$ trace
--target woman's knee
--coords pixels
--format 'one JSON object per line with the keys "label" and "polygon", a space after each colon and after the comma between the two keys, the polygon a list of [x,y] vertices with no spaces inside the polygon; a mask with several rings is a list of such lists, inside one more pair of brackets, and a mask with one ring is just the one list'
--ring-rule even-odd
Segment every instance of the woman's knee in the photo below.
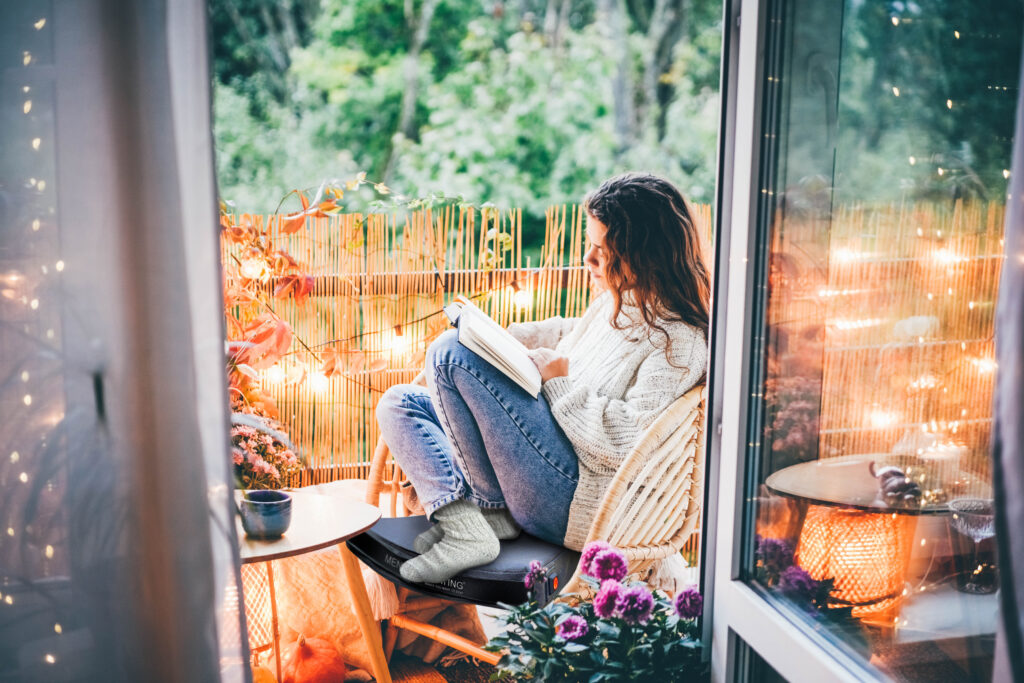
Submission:
{"label": "woman's knee", "polygon": [[408,404],[409,395],[415,390],[423,389],[414,385],[398,384],[387,389],[378,401],[375,412],[379,426],[386,433],[396,420],[408,414],[409,409]]}
{"label": "woman's knee", "polygon": [[440,363],[452,358],[454,354],[458,354],[463,347],[458,343],[458,333],[456,329],[451,329],[444,332],[430,344],[427,351],[426,358],[427,367],[433,369]]}

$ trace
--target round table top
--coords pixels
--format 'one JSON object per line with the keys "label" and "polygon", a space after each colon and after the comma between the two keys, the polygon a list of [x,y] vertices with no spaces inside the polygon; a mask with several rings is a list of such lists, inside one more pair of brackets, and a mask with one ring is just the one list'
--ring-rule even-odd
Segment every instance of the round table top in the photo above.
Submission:
{"label": "round table top", "polygon": [[908,507],[890,506],[878,498],[879,491],[877,479],[869,472],[869,464],[873,461],[884,461],[885,455],[866,454],[844,456],[807,462],[784,468],[768,476],[765,483],[769,490],[780,495],[806,500],[816,504],[856,508],[875,512],[917,515],[924,514],[948,514],[947,502]]}
{"label": "round table top", "polygon": [[241,562],[245,564],[285,558],[338,544],[372,527],[382,516],[378,507],[342,497],[330,496],[304,490],[292,490],[292,519],[289,528],[281,538],[270,540],[258,540],[247,537],[242,529],[239,517],[235,515],[236,526],[239,540]]}

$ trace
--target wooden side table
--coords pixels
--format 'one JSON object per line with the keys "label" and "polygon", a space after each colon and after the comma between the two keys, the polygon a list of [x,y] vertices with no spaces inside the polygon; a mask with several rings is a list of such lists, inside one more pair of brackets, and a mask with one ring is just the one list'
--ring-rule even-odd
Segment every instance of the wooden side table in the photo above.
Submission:
{"label": "wooden side table", "polygon": [[272,610],[273,645],[277,664],[277,678],[281,681],[280,633],[278,624],[272,565],[269,561],[295,556],[334,545],[338,547],[359,625],[368,648],[372,664],[372,674],[379,683],[391,683],[390,673],[383,653],[379,626],[373,615],[358,562],[345,545],[345,541],[372,527],[382,517],[379,508],[364,503],[300,490],[288,491],[292,496],[292,520],[289,529],[281,538],[272,540],[258,540],[247,538],[236,515],[236,523],[242,564],[268,562],[267,572]]}

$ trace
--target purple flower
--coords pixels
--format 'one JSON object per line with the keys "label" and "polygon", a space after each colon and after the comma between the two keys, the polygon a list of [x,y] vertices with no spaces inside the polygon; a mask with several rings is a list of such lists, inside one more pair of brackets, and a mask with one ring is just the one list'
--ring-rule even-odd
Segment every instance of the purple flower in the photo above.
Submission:
{"label": "purple flower", "polygon": [[616,602],[616,607],[620,617],[629,624],[641,624],[647,621],[653,609],[654,603],[653,598],[649,590],[643,586],[634,586],[623,591]]}
{"label": "purple flower", "polygon": [[588,624],[584,617],[577,615],[571,615],[567,617],[556,626],[557,635],[564,640],[569,641],[577,640],[585,636],[589,630]]}
{"label": "purple flower", "polygon": [[524,584],[528,591],[532,591],[537,584],[543,582],[547,576],[546,571],[538,561],[532,561],[529,565],[529,570],[524,577]]}
{"label": "purple flower", "polygon": [[805,570],[796,565],[792,565],[782,572],[779,584],[779,589],[783,592],[791,595],[812,598],[817,591],[818,583]]}
{"label": "purple flower", "polygon": [[592,565],[593,560],[598,553],[613,548],[609,544],[603,541],[594,541],[585,546],[582,553],[579,565],[583,574],[590,576],[594,576]]}
{"label": "purple flower", "polygon": [[591,563],[591,573],[597,580],[602,582],[610,579],[618,581],[623,579],[628,574],[628,564],[623,554],[615,548],[610,548],[599,552],[595,555]]}
{"label": "purple flower", "polygon": [[622,586],[617,580],[607,580],[602,583],[598,592],[594,599],[593,603],[595,612],[599,617],[608,618],[615,616],[617,603],[622,591]]}
{"label": "purple flower", "polygon": [[703,598],[696,586],[691,586],[677,594],[673,602],[674,610],[679,617],[685,619],[695,619],[701,616],[703,607]]}
{"label": "purple flower", "polygon": [[767,574],[771,576],[777,576],[793,564],[793,548],[786,540],[771,538],[765,538],[758,536],[755,557],[762,566]]}

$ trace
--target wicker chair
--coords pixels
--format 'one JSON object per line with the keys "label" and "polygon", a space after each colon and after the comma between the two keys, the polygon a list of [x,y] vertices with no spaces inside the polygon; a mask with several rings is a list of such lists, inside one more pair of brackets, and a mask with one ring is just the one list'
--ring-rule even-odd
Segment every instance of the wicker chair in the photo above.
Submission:
{"label": "wicker chair", "polygon": [[[632,577],[647,580],[658,561],[678,552],[696,528],[703,498],[706,385],[700,384],[675,401],[648,429],[630,454],[625,458],[608,489],[588,533],[587,542],[603,540],[623,551],[628,559]],[[438,598],[421,596],[401,587],[399,612],[388,620],[383,643],[386,658],[390,658],[396,638],[396,627],[429,637],[495,665],[499,656],[451,633],[408,617],[421,604],[437,602]],[[377,442],[367,486],[366,502],[378,506],[381,493],[390,492],[392,516],[423,513],[411,486],[391,457],[387,446],[382,439]],[[578,568],[562,590],[563,595],[574,593],[588,600],[590,596]],[[413,382],[422,384],[425,376],[421,373]]]}

